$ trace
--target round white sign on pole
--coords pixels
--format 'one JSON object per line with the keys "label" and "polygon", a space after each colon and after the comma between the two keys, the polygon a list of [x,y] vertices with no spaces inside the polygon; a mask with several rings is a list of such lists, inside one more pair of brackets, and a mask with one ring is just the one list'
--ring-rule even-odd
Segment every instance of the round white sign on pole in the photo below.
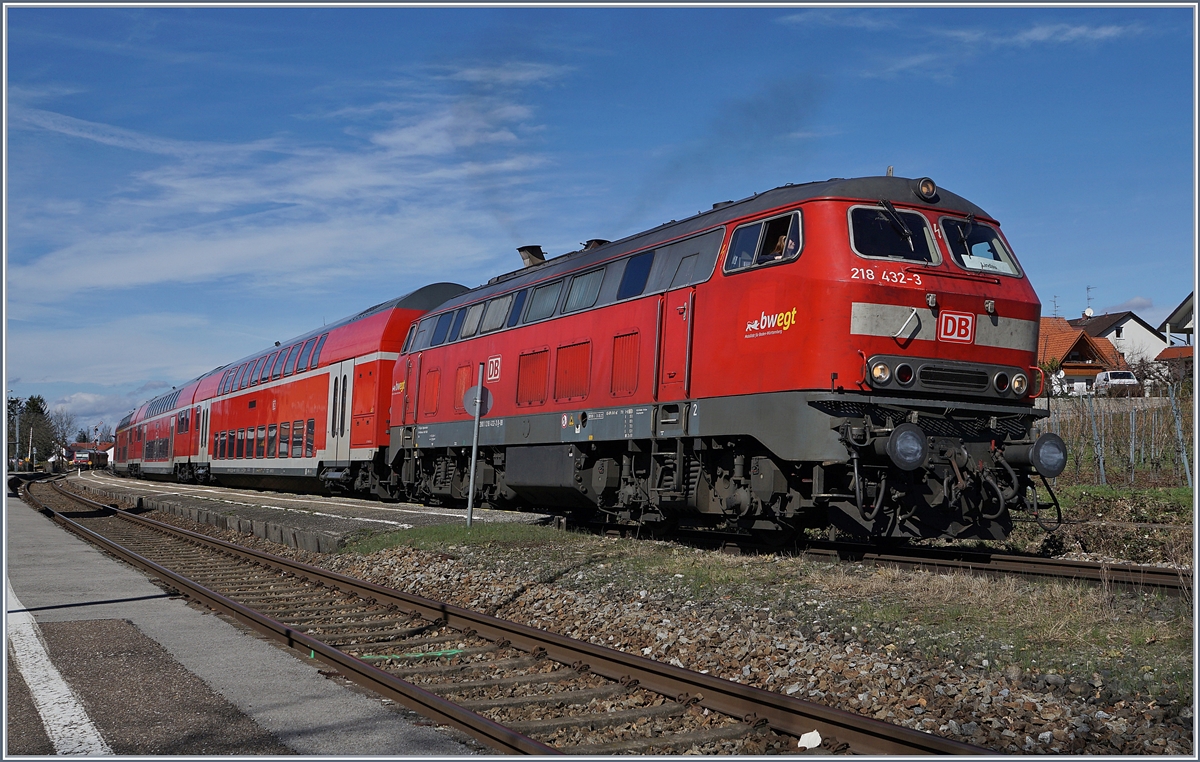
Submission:
{"label": "round white sign on pole", "polygon": [[[468,413],[473,415],[475,411],[476,400],[479,395],[480,386],[471,386],[465,393],[462,401],[464,410]],[[485,385],[482,389],[482,405],[479,412],[480,417],[487,415],[492,407],[494,399],[488,388]]]}

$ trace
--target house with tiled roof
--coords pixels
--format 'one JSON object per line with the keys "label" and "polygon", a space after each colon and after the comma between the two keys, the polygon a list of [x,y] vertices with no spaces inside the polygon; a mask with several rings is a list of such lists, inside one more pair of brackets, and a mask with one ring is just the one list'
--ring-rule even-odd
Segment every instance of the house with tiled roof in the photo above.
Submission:
{"label": "house with tiled roof", "polygon": [[1192,376],[1194,361],[1194,347],[1190,345],[1182,345],[1165,348],[1154,360],[1164,367],[1168,380],[1174,382]]}
{"label": "house with tiled roof", "polygon": [[1158,331],[1164,334],[1170,340],[1172,334],[1184,334],[1187,343],[1191,344],[1191,337],[1193,333],[1193,312],[1194,292],[1188,295],[1168,316],[1159,327]]}
{"label": "house with tiled roof", "polygon": [[1133,363],[1143,360],[1151,360],[1169,345],[1166,337],[1131,311],[1091,315],[1085,312],[1083,317],[1068,321],[1072,327],[1084,330],[1090,337],[1108,340],[1113,344],[1121,358],[1128,363]]}
{"label": "house with tiled roof", "polygon": [[1054,384],[1056,388],[1074,393],[1084,393],[1090,390],[1097,374],[1101,371],[1123,369],[1127,367],[1114,345],[1107,340],[1090,336],[1085,330],[1073,326],[1064,317],[1041,317],[1039,329],[1038,363],[1044,368],[1048,363],[1057,363],[1063,373],[1063,378]]}

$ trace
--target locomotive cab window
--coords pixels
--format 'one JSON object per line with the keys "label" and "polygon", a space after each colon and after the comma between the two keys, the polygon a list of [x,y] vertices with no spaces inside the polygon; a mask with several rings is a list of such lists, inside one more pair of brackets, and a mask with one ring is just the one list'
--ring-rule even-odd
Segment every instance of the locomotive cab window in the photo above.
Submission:
{"label": "locomotive cab window", "polygon": [[1020,276],[1020,271],[1013,257],[1004,244],[997,231],[989,225],[976,222],[972,218],[962,219],[941,218],[940,223],[947,246],[956,265],[970,271]]}
{"label": "locomotive cab window", "polygon": [[932,264],[941,263],[930,228],[924,216],[916,212],[897,210],[888,203],[884,206],[854,207],[849,211],[851,246],[858,255],[866,258],[897,259]]}
{"label": "locomotive cab window", "polygon": [[726,274],[761,265],[793,260],[798,256],[803,244],[802,221],[799,211],[789,214],[739,227],[732,236],[724,268]]}

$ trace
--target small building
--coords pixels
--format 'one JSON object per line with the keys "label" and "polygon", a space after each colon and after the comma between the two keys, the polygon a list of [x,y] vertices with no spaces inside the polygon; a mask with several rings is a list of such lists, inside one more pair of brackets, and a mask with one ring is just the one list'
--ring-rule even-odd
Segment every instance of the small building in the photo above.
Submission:
{"label": "small building", "polygon": [[1172,343],[1172,334],[1183,334],[1185,343],[1189,346],[1193,343],[1191,339],[1193,332],[1193,310],[1194,292],[1192,292],[1171,312],[1158,329],[1167,339],[1169,344]]}
{"label": "small building", "polygon": [[1153,360],[1161,351],[1169,346],[1167,338],[1131,311],[1115,313],[1106,313],[1102,315],[1090,315],[1085,312],[1084,316],[1067,322],[1073,327],[1084,330],[1090,337],[1108,340],[1116,349],[1119,356],[1127,363]]}
{"label": "small building", "polygon": [[1192,377],[1194,362],[1194,347],[1189,345],[1168,347],[1159,354],[1154,360],[1162,367],[1166,379],[1173,383]]}
{"label": "small building", "polygon": [[1101,371],[1127,369],[1126,365],[1114,345],[1106,340],[1090,336],[1085,330],[1073,326],[1063,317],[1042,317],[1040,321],[1038,363],[1043,368],[1050,364],[1057,364],[1063,372],[1063,379],[1057,380],[1047,379],[1047,385],[1056,391],[1077,394],[1090,393],[1097,374]]}

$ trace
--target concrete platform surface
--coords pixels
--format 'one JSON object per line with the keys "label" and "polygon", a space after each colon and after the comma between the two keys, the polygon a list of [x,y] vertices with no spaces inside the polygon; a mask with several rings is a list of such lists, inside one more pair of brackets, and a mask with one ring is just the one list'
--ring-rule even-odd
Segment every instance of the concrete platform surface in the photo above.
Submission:
{"label": "concrete platform surface", "polygon": [[[323,663],[302,658],[214,614],[168,596],[141,572],[110,557],[54,524],[22,502],[8,496],[5,505],[6,577],[20,605],[6,601],[8,624],[32,615],[40,644],[113,753],[144,755],[175,754],[275,754],[381,756],[443,755],[462,756],[475,752],[454,738],[458,734],[412,723],[406,710],[384,704],[381,699],[322,677]],[[47,679],[28,684],[13,664],[25,657],[14,652],[18,639],[8,633],[8,754],[53,754],[51,739],[62,736],[63,729],[38,721],[37,695],[52,689]]]}
{"label": "concrete platform surface", "polygon": [[[69,482],[88,491],[93,499],[107,503],[121,498],[142,499],[144,507],[165,511],[203,523],[255,535],[269,540],[312,551],[334,552],[351,539],[372,533],[443,524],[466,524],[466,510],[460,508],[430,507],[406,503],[386,503],[365,499],[235,489],[206,485],[187,485],[119,477],[100,471],[85,471],[68,476]],[[546,523],[552,518],[547,514],[475,509],[472,516],[473,523]]]}

